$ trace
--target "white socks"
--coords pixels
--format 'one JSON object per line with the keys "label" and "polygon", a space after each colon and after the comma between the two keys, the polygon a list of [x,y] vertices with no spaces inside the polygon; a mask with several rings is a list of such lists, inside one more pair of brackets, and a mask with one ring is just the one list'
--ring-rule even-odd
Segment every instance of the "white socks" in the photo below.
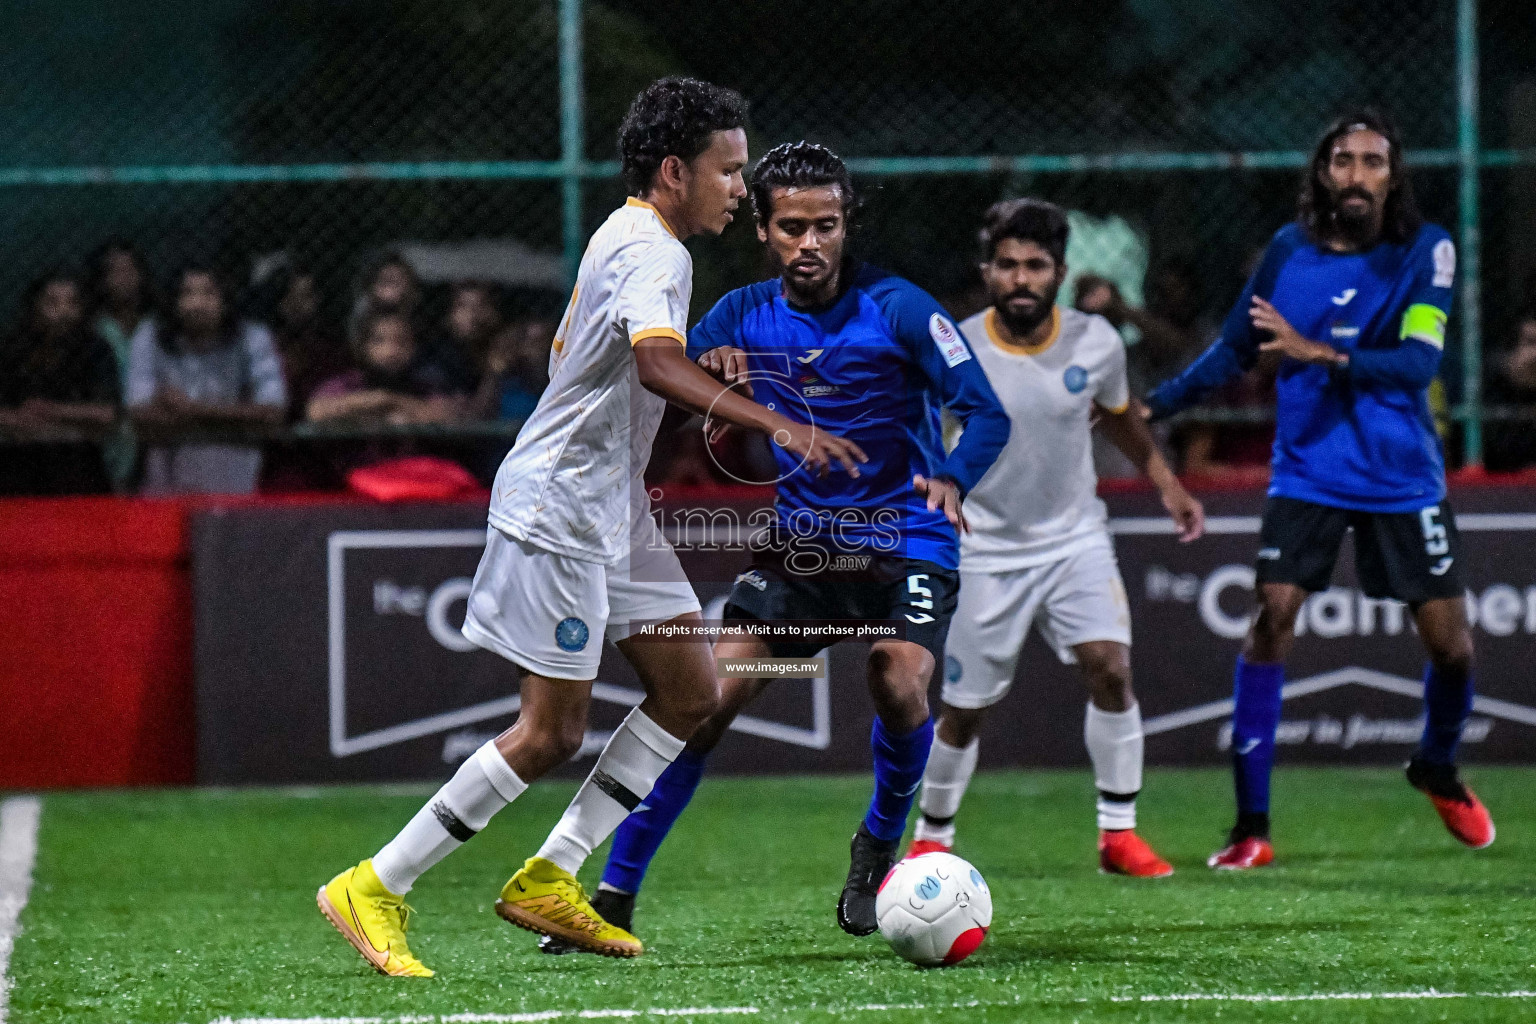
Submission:
{"label": "white socks", "polygon": [[660,727],[636,707],[613,734],[589,776],[538,854],[574,875],[594,848],[605,840],[651,791],[657,779],[686,744]]}
{"label": "white socks", "polygon": [[373,867],[383,885],[395,895],[405,895],[423,873],[486,826],[493,815],[526,790],[527,784],[516,774],[490,740],[476,750],[455,774],[373,859]]}
{"label": "white socks", "polygon": [[[953,821],[976,767],[979,753],[979,740],[974,738],[963,748],[950,745],[935,735],[930,752],[919,801],[920,815],[916,825],[914,839],[936,841],[952,846],[955,833]],[[929,818],[941,820],[944,824],[933,824]]]}
{"label": "white socks", "polygon": [[1135,828],[1135,798],[1142,785],[1143,752],[1144,742],[1139,705],[1134,704],[1124,712],[1110,712],[1099,709],[1090,702],[1085,716],[1084,739],[1093,767],[1099,796],[1097,804],[1099,828],[1107,831]]}

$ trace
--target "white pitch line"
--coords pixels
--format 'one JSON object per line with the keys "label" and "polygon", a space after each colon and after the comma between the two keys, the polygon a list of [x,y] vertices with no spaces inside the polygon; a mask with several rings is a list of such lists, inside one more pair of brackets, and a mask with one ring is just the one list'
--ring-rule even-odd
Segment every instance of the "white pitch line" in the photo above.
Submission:
{"label": "white pitch line", "polygon": [[[787,1008],[750,1006],[624,1009],[550,1010],[515,1013],[465,1013],[446,1015],[411,1015],[387,1017],[327,1017],[283,1018],[273,1017],[217,1018],[209,1024],[533,1024],[544,1021],[595,1019],[629,1019],[649,1017],[691,1017],[788,1012],[839,1015],[855,1013],[877,1013],[905,1010],[916,1011],[1029,1006],[1025,1001],[973,1001],[933,1004],[913,1003]],[[1269,1003],[1389,1000],[1403,1001],[1461,999],[1536,999],[1536,991],[1476,992],[1445,992],[1430,990],[1393,992],[1275,993],[1198,993],[1129,995],[1079,999],[1079,1003],[1106,1001],[1113,1003],[1168,1003],[1201,1002]]]}
{"label": "white pitch line", "polygon": [[1199,993],[1110,997],[1111,1002],[1185,1002],[1208,1001],[1257,1003],[1279,1003],[1333,1001],[1474,999],[1536,999],[1536,991],[1482,992],[1443,992],[1431,989],[1422,991],[1388,992],[1265,994],[1239,994]]}
{"label": "white pitch line", "polygon": [[9,964],[19,928],[20,915],[28,900],[32,883],[36,852],[36,842],[42,802],[36,797],[15,797],[0,803],[0,1024],[4,1024],[8,1016],[10,987]]}

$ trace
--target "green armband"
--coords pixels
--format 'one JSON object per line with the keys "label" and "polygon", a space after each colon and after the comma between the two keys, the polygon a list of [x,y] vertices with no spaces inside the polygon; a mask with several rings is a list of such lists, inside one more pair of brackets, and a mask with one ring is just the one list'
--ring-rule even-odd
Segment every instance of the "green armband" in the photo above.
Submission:
{"label": "green armband", "polygon": [[1442,350],[1444,347],[1447,313],[1434,305],[1419,303],[1410,306],[1403,317],[1399,339],[1414,337]]}

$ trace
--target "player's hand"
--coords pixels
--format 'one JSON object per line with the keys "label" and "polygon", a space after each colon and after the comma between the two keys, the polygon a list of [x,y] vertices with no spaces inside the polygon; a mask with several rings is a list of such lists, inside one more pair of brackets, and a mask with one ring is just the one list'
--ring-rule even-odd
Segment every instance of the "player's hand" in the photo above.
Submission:
{"label": "player's hand", "polygon": [[[709,374],[741,395],[749,399],[753,397],[745,351],[732,346],[722,346],[707,351],[697,359],[697,364]],[[732,423],[706,416],[704,427],[706,443],[713,444],[725,437],[732,429]]]}
{"label": "player's hand", "polygon": [[1258,349],[1263,353],[1274,352],[1291,359],[1306,363],[1320,363],[1329,364],[1339,361],[1341,353],[1332,346],[1309,340],[1299,334],[1271,303],[1255,294],[1250,311],[1251,321],[1255,327],[1272,334],[1272,340],[1261,344]]}
{"label": "player's hand", "polygon": [[918,474],[913,477],[913,489],[920,495],[926,497],[928,510],[934,511],[942,508],[948,521],[961,533],[970,533],[970,528],[963,514],[960,490],[954,482],[948,479],[927,477]]}
{"label": "player's hand", "polygon": [[772,442],[801,457],[805,466],[818,477],[826,477],[833,463],[839,464],[852,478],[860,475],[859,464],[867,462],[869,458],[858,445],[851,441],[810,425],[785,420],[783,425],[771,435]]}
{"label": "player's hand", "polygon": [[749,398],[752,394],[748,370],[747,355],[744,350],[731,346],[722,346],[707,351],[697,359],[697,364],[709,374]]}
{"label": "player's hand", "polygon": [[1176,525],[1178,538],[1181,543],[1188,543],[1197,539],[1203,535],[1205,526],[1205,514],[1202,504],[1181,485],[1175,480],[1161,491],[1160,496],[1163,504]]}

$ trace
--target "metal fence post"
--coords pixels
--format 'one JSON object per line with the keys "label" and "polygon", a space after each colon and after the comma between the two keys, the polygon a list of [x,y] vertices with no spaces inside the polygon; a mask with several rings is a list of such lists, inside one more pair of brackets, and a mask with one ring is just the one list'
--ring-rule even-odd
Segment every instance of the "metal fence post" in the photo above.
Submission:
{"label": "metal fence post", "polygon": [[1476,0],[1459,0],[1457,21],[1459,211],[1459,257],[1462,274],[1461,325],[1463,385],[1462,419],[1464,464],[1479,465],[1482,460],[1482,358],[1480,245],[1479,72]]}
{"label": "metal fence post", "polygon": [[575,285],[583,248],[582,189],[584,120],[583,107],[583,81],[582,0],[559,0],[559,53],[561,145],[562,239],[564,269],[568,284]]}

